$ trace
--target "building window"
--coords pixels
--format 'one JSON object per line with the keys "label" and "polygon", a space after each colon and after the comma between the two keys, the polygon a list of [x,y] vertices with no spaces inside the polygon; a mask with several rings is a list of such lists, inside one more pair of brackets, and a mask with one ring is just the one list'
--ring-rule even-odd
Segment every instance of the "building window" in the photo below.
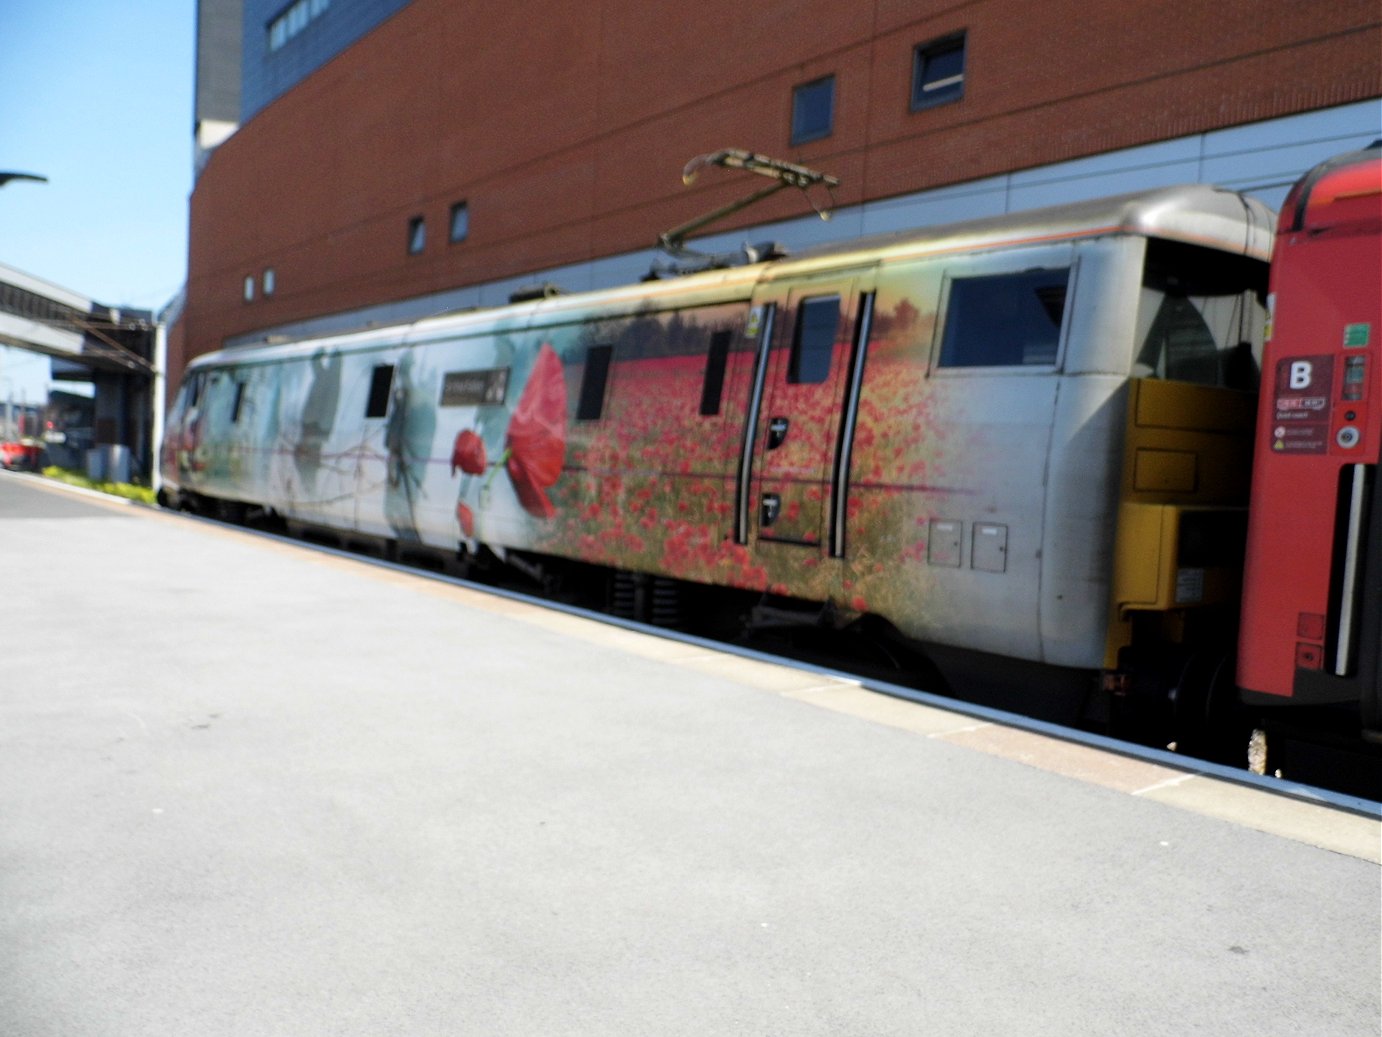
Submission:
{"label": "building window", "polygon": [[266,297],[273,296],[276,286],[276,276],[274,268],[267,268],[263,271],[262,278],[262,294]]}
{"label": "building window", "polygon": [[453,243],[465,240],[468,235],[468,204],[463,201],[452,205],[450,213],[449,241]]}
{"label": "building window", "polygon": [[255,296],[256,283],[253,275],[248,275],[244,278],[243,287],[243,295],[244,301],[249,302],[254,300]]}
{"label": "building window", "polygon": [[960,100],[963,95],[964,79],[965,35],[961,33],[918,46],[915,51],[911,104],[912,111]]}
{"label": "building window", "polygon": [[268,41],[270,53],[279,50],[290,40],[298,35],[313,21],[323,14],[330,7],[330,0],[294,0],[268,23]]}
{"label": "building window", "polygon": [[835,77],[831,75],[796,87],[793,93],[793,106],[791,144],[796,145],[826,137],[831,134],[833,126],[833,108]]}
{"label": "building window", "polygon": [[613,350],[613,345],[593,345],[588,348],[586,362],[582,378],[576,416],[579,421],[598,421],[602,415]]}
{"label": "building window", "polygon": [[426,240],[425,218],[421,216],[416,216],[409,219],[408,228],[407,249],[409,254],[417,255],[423,252]]}

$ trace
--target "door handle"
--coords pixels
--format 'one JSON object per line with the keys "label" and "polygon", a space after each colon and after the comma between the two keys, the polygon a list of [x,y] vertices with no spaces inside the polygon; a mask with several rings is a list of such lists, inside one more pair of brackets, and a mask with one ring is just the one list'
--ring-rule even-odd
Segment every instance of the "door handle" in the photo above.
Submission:
{"label": "door handle", "polygon": [[773,417],[768,424],[767,449],[772,450],[780,446],[785,440],[789,431],[790,421],[785,417]]}
{"label": "door handle", "polygon": [[772,526],[780,514],[781,506],[781,500],[779,494],[765,494],[762,499],[760,510],[760,525],[765,528]]}

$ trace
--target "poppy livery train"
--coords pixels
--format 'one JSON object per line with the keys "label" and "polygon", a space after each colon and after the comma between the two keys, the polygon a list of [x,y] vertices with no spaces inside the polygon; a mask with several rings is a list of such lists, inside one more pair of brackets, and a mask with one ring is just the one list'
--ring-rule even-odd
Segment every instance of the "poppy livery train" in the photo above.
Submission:
{"label": "poppy livery train", "polygon": [[1382,333],[1382,149],[1375,147],[1316,168],[1292,192],[1279,219],[1251,197],[1206,186],[1185,186],[866,239],[764,261],[281,344],[230,348],[192,361],[169,417],[161,457],[164,504],[227,517],[273,516],[295,529],[325,529],[399,553],[431,553],[466,567],[510,566],[552,582],[564,573],[604,574],[625,614],[658,620],[657,602],[694,599],[698,613],[751,600],[749,613],[837,627],[866,625],[912,647],[940,683],[995,663],[1034,677],[1025,687],[1079,687],[1117,714],[1165,713],[1177,732],[1301,703],[1347,717],[1354,737],[1379,728],[1378,653],[1382,624],[1382,509],[1370,506],[1382,434],[1378,348]]}

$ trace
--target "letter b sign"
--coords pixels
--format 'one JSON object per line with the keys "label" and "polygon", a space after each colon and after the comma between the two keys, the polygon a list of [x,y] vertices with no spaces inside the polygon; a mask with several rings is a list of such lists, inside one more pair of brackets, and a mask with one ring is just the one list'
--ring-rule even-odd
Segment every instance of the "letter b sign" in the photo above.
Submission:
{"label": "letter b sign", "polygon": [[1289,388],[1295,390],[1306,390],[1311,386],[1312,366],[1311,361],[1299,360],[1291,363],[1289,370]]}

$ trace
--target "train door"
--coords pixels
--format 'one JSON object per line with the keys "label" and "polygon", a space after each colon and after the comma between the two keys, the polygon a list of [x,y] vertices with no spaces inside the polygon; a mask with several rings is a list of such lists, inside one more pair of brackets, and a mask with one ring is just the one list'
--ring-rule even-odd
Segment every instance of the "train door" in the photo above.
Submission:
{"label": "train door", "polygon": [[398,422],[403,401],[396,391],[397,367],[392,357],[368,354],[367,386],[360,415],[363,420],[359,443],[355,448],[352,527],[358,531],[382,536],[397,535],[391,530],[386,513],[386,500],[391,483],[398,482],[397,459],[390,446],[392,428]]}
{"label": "train door", "polygon": [[750,413],[754,435],[745,452],[745,478],[741,479],[740,527],[753,542],[802,546],[817,553],[842,554],[844,526],[833,505],[844,497],[840,482],[847,469],[848,438],[841,431],[852,426],[852,407],[858,393],[848,388],[857,381],[856,344],[865,340],[869,297],[861,297],[862,278],[837,276],[781,289],[771,285],[755,303],[755,311],[772,324],[762,330],[759,366]]}

